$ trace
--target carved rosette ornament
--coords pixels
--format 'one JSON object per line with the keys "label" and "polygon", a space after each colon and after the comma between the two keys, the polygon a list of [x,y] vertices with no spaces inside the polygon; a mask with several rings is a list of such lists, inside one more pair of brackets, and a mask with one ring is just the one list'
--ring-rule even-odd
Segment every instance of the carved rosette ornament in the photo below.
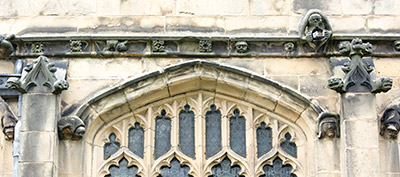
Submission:
{"label": "carved rosette ornament", "polygon": [[339,53],[350,56],[351,62],[344,64],[342,69],[345,74],[343,79],[339,77],[331,77],[328,81],[328,87],[340,93],[351,92],[366,92],[375,93],[386,92],[390,90],[393,82],[391,78],[386,77],[382,77],[375,79],[371,78],[370,73],[375,69],[366,63],[362,58],[365,55],[372,53],[372,45],[369,43],[363,43],[361,39],[356,38],[350,42],[346,41],[339,43]]}
{"label": "carved rosette ornament", "polygon": [[391,139],[396,139],[400,129],[400,109],[399,105],[392,105],[385,109],[383,116],[381,118],[380,134],[383,136]]}
{"label": "carved rosette ornament", "polygon": [[163,40],[153,40],[152,43],[152,51],[155,52],[165,52],[165,41]]}
{"label": "carved rosette ornament", "polygon": [[36,43],[32,43],[31,48],[31,53],[43,53],[44,51],[44,44],[41,42],[34,42]]}
{"label": "carved rosette ornament", "polygon": [[200,40],[199,43],[199,48],[200,52],[207,53],[212,52],[212,41],[210,40]]}
{"label": "carved rosette ornament", "polygon": [[76,140],[81,139],[85,132],[86,131],[85,126],[83,122],[79,117],[75,116],[72,116],[68,117],[64,117],[59,120],[57,124],[58,124],[58,128],[60,139],[67,139]]}
{"label": "carved rosette ornament", "polygon": [[395,41],[393,45],[395,51],[400,52],[400,41]]}
{"label": "carved rosette ornament", "polygon": [[70,43],[70,51],[73,52],[82,52],[82,41],[80,40],[71,40]]}
{"label": "carved rosette ornament", "polygon": [[55,74],[57,70],[53,64],[49,62],[47,58],[43,56],[39,56],[37,60],[30,64],[29,64],[24,68],[25,72],[20,79],[16,78],[9,78],[7,83],[10,89],[15,89],[22,93],[32,92],[36,92],[60,94],[64,90],[68,89],[69,85],[67,81],[63,79],[58,79]]}
{"label": "carved rosette ornament", "polygon": [[320,114],[318,118],[317,137],[318,138],[320,139],[324,137],[333,138],[339,138],[340,136],[340,118],[338,114],[329,112],[324,112]]}
{"label": "carved rosette ornament", "polygon": [[299,32],[300,30],[301,39],[307,41],[308,43],[313,49],[318,50],[321,46],[325,44],[332,35],[332,29],[329,23],[327,18],[321,11],[316,9],[313,9],[308,11],[303,19],[301,26]]}
{"label": "carved rosette ornament", "polygon": [[14,52],[14,48],[12,43],[9,41],[15,38],[15,35],[13,34],[5,36],[0,35],[0,56],[6,57],[10,55]]}

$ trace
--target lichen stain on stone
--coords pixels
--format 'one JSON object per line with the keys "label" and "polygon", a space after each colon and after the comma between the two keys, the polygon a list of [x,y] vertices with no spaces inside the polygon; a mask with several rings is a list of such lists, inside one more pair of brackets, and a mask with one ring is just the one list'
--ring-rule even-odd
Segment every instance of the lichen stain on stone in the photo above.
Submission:
{"label": "lichen stain on stone", "polygon": [[16,34],[18,35],[22,35],[32,33],[60,33],[73,32],[77,32],[77,28],[75,27],[70,27],[64,26],[66,27],[34,27],[28,28],[23,30]]}

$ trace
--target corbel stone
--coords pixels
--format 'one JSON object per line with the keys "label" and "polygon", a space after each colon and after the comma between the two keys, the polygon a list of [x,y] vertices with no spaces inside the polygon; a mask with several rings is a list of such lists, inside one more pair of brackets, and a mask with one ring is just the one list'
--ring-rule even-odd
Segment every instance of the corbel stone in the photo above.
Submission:
{"label": "corbel stone", "polygon": [[392,105],[385,109],[383,116],[381,117],[380,134],[381,135],[388,138],[393,139],[397,138],[400,128],[400,109],[399,105]]}
{"label": "corbel stone", "polygon": [[22,93],[33,92],[48,92],[56,94],[60,94],[64,90],[68,89],[69,85],[67,81],[63,79],[58,79],[55,74],[57,70],[53,64],[49,63],[48,59],[44,56],[39,56],[38,59],[31,64],[29,64],[24,68],[24,72],[21,78],[9,78],[7,82],[10,89],[15,89]]}
{"label": "corbel stone", "polygon": [[64,117],[60,119],[57,123],[59,135],[60,139],[67,139],[76,140],[81,139],[85,132],[86,131],[85,126],[83,122],[79,117],[75,116],[70,116],[68,117]]}
{"label": "corbel stone", "polygon": [[247,42],[243,41],[238,41],[240,42],[236,42],[234,46],[236,52],[239,53],[247,53],[248,49],[248,45]]}
{"label": "corbel stone", "polygon": [[10,55],[14,52],[14,48],[12,42],[11,44],[10,40],[15,39],[15,35],[13,34],[5,36],[0,35],[0,56],[6,57]]}
{"label": "corbel stone", "polygon": [[13,140],[14,136],[14,129],[16,124],[18,120],[16,116],[10,107],[4,99],[0,96],[0,109],[2,113],[1,122],[2,130],[5,136],[6,140]]}
{"label": "corbel stone", "polygon": [[351,62],[345,63],[342,69],[345,74],[343,78],[337,77],[333,77],[329,78],[328,83],[328,87],[340,93],[351,92],[366,92],[375,93],[386,92],[390,90],[393,82],[391,78],[386,77],[382,77],[375,79],[371,77],[371,72],[375,69],[361,58],[365,55],[372,54],[372,45],[369,43],[363,43],[361,39],[356,38],[350,42],[346,41],[339,43],[339,53],[345,55],[349,55]]}
{"label": "corbel stone", "polygon": [[314,49],[317,50],[323,45],[331,38],[332,34],[332,29],[326,16],[320,10],[316,9],[310,9],[306,14],[302,21],[300,28],[300,33],[301,39],[307,41],[310,46]]}
{"label": "corbel stone", "polygon": [[121,42],[117,40],[107,40],[106,43],[106,45],[103,51],[118,52],[120,52],[127,51],[128,47],[126,45],[128,41],[123,41]]}
{"label": "corbel stone", "polygon": [[340,136],[340,118],[338,114],[337,113],[325,112],[324,112],[319,115],[318,120],[317,134],[317,138],[320,139],[324,137],[333,138],[339,138]]}

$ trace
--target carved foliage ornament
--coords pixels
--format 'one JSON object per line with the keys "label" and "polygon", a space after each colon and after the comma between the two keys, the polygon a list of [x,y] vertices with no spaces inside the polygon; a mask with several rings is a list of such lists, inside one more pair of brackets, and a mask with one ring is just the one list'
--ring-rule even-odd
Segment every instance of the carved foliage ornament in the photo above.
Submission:
{"label": "carved foliage ornament", "polygon": [[56,69],[53,64],[49,62],[47,58],[43,56],[39,56],[38,59],[31,64],[28,64],[24,69],[26,72],[20,79],[16,78],[9,78],[7,82],[10,89],[17,89],[20,93],[33,92],[41,92],[46,93],[51,92],[55,94],[60,94],[64,90],[68,89],[69,85],[67,81],[63,79],[58,79],[55,75]]}
{"label": "carved foliage ornament", "polygon": [[384,111],[383,117],[382,115],[381,119],[380,134],[383,136],[390,138],[397,138],[398,133],[400,129],[400,109],[399,105],[394,105],[389,107]]}
{"label": "carved foliage ornament", "polygon": [[80,40],[71,40],[70,43],[70,51],[73,52],[82,52],[82,41]]}
{"label": "carved foliage ornament", "polygon": [[324,137],[333,138],[337,137],[338,139],[340,136],[340,118],[338,114],[334,113],[326,112],[324,112],[320,114],[318,118],[317,137],[318,138],[320,139]]}
{"label": "carved foliage ornament", "polygon": [[69,139],[76,140],[82,138],[85,132],[85,126],[83,122],[80,118],[75,116],[70,116],[72,117],[64,117],[58,121],[58,128],[60,139]]}
{"label": "carved foliage ornament", "polygon": [[41,42],[34,42],[36,43],[32,43],[31,48],[31,53],[43,53],[44,51],[44,44]]}
{"label": "carved foliage ornament", "polygon": [[313,9],[308,11],[303,19],[301,26],[299,32],[300,30],[301,39],[307,41],[311,47],[317,50],[332,36],[332,29],[329,23],[327,18],[321,11],[316,9]]}
{"label": "carved foliage ornament", "polygon": [[152,51],[155,52],[165,52],[165,41],[163,40],[153,40],[152,43]]}
{"label": "carved foliage ornament", "polygon": [[15,35],[13,34],[10,35],[4,36],[0,35],[0,56],[4,56],[4,57],[8,56],[14,52],[14,48],[11,42],[9,41],[15,38]]}
{"label": "carved foliage ornament", "polygon": [[200,40],[199,43],[199,48],[200,52],[209,53],[207,52],[212,52],[212,41],[210,40]]}
{"label": "carved foliage ornament", "polygon": [[10,107],[0,95],[0,109],[2,113],[1,122],[2,130],[5,136],[6,140],[12,140],[14,137],[14,129],[17,122],[18,121],[15,115]]}
{"label": "carved foliage ornament", "polygon": [[339,53],[350,56],[351,62],[344,65],[342,69],[344,71],[345,75],[343,79],[338,77],[331,77],[328,81],[328,87],[340,93],[349,92],[368,92],[375,93],[386,92],[391,89],[392,85],[392,79],[387,77],[381,77],[374,80],[372,79],[370,73],[375,69],[366,63],[362,58],[365,55],[372,53],[372,45],[369,43],[363,43],[361,39],[356,38],[350,42],[346,41],[339,43]]}

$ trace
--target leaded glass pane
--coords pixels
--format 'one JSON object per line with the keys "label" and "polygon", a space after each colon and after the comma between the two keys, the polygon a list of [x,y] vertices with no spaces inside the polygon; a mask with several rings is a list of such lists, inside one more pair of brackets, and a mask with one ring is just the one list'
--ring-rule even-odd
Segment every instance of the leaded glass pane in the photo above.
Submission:
{"label": "leaded glass pane", "polygon": [[265,154],[269,152],[272,148],[272,130],[270,127],[266,127],[266,123],[262,121],[259,127],[258,126],[256,131],[257,141],[257,153],[258,157],[260,157]]}
{"label": "leaded glass pane", "polygon": [[139,122],[136,122],[134,127],[131,127],[129,130],[129,142],[128,147],[133,153],[142,158],[143,158],[144,152],[144,129],[141,127]]}
{"label": "leaded glass pane", "polygon": [[241,170],[241,167],[238,165],[231,166],[231,162],[228,157],[225,157],[221,162],[213,167],[212,168],[212,175],[209,176],[212,177],[243,177],[239,175],[239,174]]}
{"label": "leaded glass pane", "polygon": [[190,168],[186,165],[181,165],[178,159],[174,158],[170,163],[170,167],[168,167],[166,166],[161,168],[161,175],[158,176],[160,177],[190,177],[192,176],[188,174],[190,170]]}
{"label": "leaded glass pane", "polygon": [[180,111],[179,116],[179,146],[182,152],[186,155],[190,157],[195,158],[195,137],[194,132],[195,134],[194,119],[194,112],[190,111],[190,107],[189,105],[185,105],[183,110]]}
{"label": "leaded glass pane", "polygon": [[281,146],[283,150],[292,156],[296,158],[297,158],[297,147],[295,142],[290,141],[291,137],[290,133],[286,133],[285,136],[286,141],[285,139],[285,141],[281,142],[280,146]]}
{"label": "leaded glass pane", "polygon": [[221,141],[221,114],[220,110],[217,110],[215,105],[214,104],[210,106],[211,110],[206,112],[206,156],[207,158],[212,156],[219,152],[222,148]]}
{"label": "leaded glass pane", "polygon": [[119,166],[112,165],[109,169],[110,173],[111,174],[104,176],[107,177],[136,177],[137,175],[138,168],[135,166],[128,167],[128,161],[124,158],[122,158],[119,162]]}
{"label": "leaded glass pane", "polygon": [[171,147],[171,119],[167,117],[166,116],[166,112],[167,111],[163,110],[161,112],[161,116],[157,116],[156,118],[155,137],[155,151],[154,153],[155,159],[163,155],[169,151]]}
{"label": "leaded glass pane", "polygon": [[240,111],[236,108],[234,111],[234,116],[230,117],[230,146],[233,151],[243,157],[246,157],[246,122],[245,117],[240,115]]}
{"label": "leaded glass pane", "polygon": [[111,133],[109,137],[110,142],[106,143],[105,142],[104,149],[104,159],[107,159],[108,158],[120,149],[120,142],[117,142],[116,139],[116,135],[113,133]]}
{"label": "leaded glass pane", "polygon": [[292,169],[293,169],[291,165],[287,164],[288,165],[282,165],[282,160],[278,157],[273,161],[273,165],[265,165],[263,168],[265,175],[261,175],[260,177],[296,177],[296,175],[291,173]]}

